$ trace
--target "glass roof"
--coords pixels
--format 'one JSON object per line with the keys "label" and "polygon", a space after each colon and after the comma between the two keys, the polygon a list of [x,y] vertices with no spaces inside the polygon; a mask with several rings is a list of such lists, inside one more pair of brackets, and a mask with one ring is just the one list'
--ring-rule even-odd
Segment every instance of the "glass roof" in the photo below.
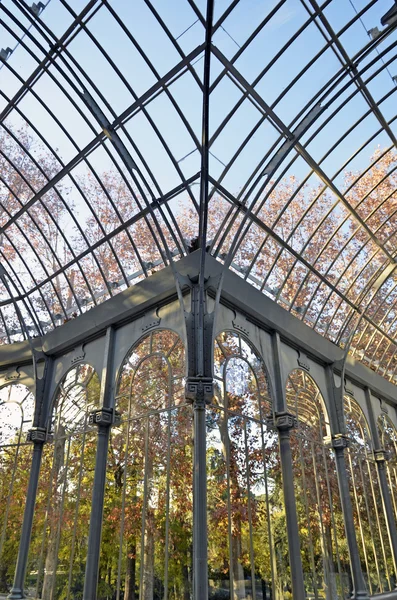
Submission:
{"label": "glass roof", "polygon": [[[216,0],[211,18],[212,0],[133,0],[49,0],[45,2],[0,1],[0,227],[0,336],[2,344],[24,338],[16,308],[21,312],[30,336],[42,335],[186,254],[199,226],[200,191],[203,180],[203,156],[208,151],[208,236],[211,254],[317,332],[344,347],[361,317],[351,348],[352,354],[393,382],[397,366],[397,229],[396,156],[397,18],[387,15],[393,0],[279,0]],[[203,142],[203,105],[209,104],[209,131]]]}

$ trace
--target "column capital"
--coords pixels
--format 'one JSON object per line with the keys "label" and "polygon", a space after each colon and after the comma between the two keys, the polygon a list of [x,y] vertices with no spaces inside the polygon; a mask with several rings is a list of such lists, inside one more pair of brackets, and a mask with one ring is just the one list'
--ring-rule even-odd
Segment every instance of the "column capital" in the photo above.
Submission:
{"label": "column capital", "polygon": [[344,449],[349,447],[351,442],[347,435],[339,433],[340,434],[335,434],[331,436],[326,436],[328,437],[324,438],[324,442],[327,446],[331,447],[335,450],[340,450],[340,449],[344,450]]}
{"label": "column capital", "polygon": [[47,442],[48,441],[48,437],[46,428],[38,427],[32,427],[32,428],[28,430],[27,435],[26,441],[31,442],[35,444],[43,444]]}
{"label": "column capital", "polygon": [[387,461],[391,458],[388,452],[383,448],[373,449],[374,460],[379,463]]}
{"label": "column capital", "polygon": [[213,379],[209,377],[188,377],[186,382],[185,395],[186,399],[197,405],[202,405],[203,407],[207,404],[211,402],[214,394],[214,386]]}
{"label": "column capital", "polygon": [[92,411],[89,415],[89,425],[96,425],[99,427],[109,427],[113,425],[119,425],[121,421],[121,417],[120,413],[112,408],[103,407]]}
{"label": "column capital", "polygon": [[283,412],[278,412],[271,416],[266,419],[266,422],[269,428],[276,429],[280,431],[287,431],[297,427],[298,423],[296,416],[291,413],[287,411],[281,411]]}

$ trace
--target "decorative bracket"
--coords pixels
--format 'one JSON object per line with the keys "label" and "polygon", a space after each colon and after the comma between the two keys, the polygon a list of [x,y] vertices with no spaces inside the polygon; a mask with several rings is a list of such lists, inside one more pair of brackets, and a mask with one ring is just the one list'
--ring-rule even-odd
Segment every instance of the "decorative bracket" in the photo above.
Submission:
{"label": "decorative bracket", "polygon": [[300,350],[298,350],[298,356],[297,361],[299,366],[303,369],[308,372],[310,372],[310,364],[308,359],[305,353],[304,353]]}
{"label": "decorative bracket", "polygon": [[78,362],[84,360],[86,354],[84,349],[85,345],[85,342],[81,345],[74,349],[74,353],[71,359],[71,364],[73,365]]}
{"label": "decorative bracket", "polygon": [[387,404],[385,403],[381,400],[380,401],[380,407],[382,412],[386,414],[388,414],[389,411],[388,408]]}
{"label": "decorative bracket", "polygon": [[337,449],[344,449],[349,447],[351,442],[349,438],[344,434],[335,434],[335,435],[324,438],[324,444],[336,450]]}
{"label": "decorative bracket", "polygon": [[103,407],[103,408],[92,411],[89,416],[89,424],[104,427],[109,427],[113,425],[119,425],[121,421],[121,417],[120,413],[111,408],[107,408]]}
{"label": "decorative bracket", "polygon": [[344,387],[345,393],[354,398],[354,391],[352,387],[350,387],[350,382],[347,380],[345,380]]}
{"label": "decorative bracket", "polygon": [[243,318],[235,312],[235,316],[232,322],[234,329],[235,329],[240,332],[247,336],[249,336],[249,331],[247,327],[246,328],[247,320]]}
{"label": "decorative bracket", "polygon": [[220,287],[222,283],[222,273],[218,273],[220,274],[214,276],[210,276],[205,282],[205,288],[207,292],[211,288],[214,292],[218,292]]}
{"label": "decorative bracket", "polygon": [[158,309],[155,309],[145,314],[145,319],[142,325],[142,332],[145,332],[151,329],[160,325],[161,319],[158,315]]}
{"label": "decorative bracket", "polygon": [[33,427],[28,431],[26,441],[28,442],[32,442],[36,444],[43,444],[47,441],[47,431],[45,428],[39,427]]}
{"label": "decorative bracket", "polygon": [[214,386],[212,378],[200,377],[188,377],[186,383],[185,396],[188,401],[195,403],[204,405],[211,402],[214,394]]}
{"label": "decorative bracket", "polygon": [[296,416],[291,413],[286,411],[276,413],[272,416],[268,417],[266,421],[268,427],[272,429],[276,429],[280,431],[286,431],[297,427],[298,423]]}
{"label": "decorative bracket", "polygon": [[390,456],[388,452],[384,449],[382,448],[378,448],[380,449],[376,449],[373,451],[374,457],[375,462],[384,462],[389,460]]}
{"label": "decorative bracket", "polygon": [[4,379],[6,381],[14,381],[20,378],[20,374],[19,370],[20,368],[18,365],[15,369],[11,369],[5,374]]}

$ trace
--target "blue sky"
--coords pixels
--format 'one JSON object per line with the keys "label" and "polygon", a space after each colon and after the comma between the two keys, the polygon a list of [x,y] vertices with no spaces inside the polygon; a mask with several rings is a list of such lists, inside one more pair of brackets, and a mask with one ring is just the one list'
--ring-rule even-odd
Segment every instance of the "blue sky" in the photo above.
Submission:
{"label": "blue sky", "polygon": [[[288,0],[234,64],[251,84],[263,68],[309,17],[299,0]],[[138,97],[156,82],[156,78],[107,9],[103,6],[89,23],[88,27],[118,67]],[[165,75],[181,58],[143,0],[109,2],[146,53],[159,75]],[[256,90],[268,104],[274,103],[288,84],[324,45],[324,38],[312,22],[256,86]],[[117,116],[135,100],[85,32],[80,32],[68,47],[71,53],[101,91]],[[163,93],[146,107],[179,164],[184,176],[189,177],[199,170],[200,158],[194,142],[168,98]],[[241,0],[214,36],[214,43],[229,60],[276,3],[258,0]],[[294,87],[275,107],[276,114],[288,125],[299,111],[339,68],[339,62],[329,48]],[[163,192],[179,184],[180,178],[153,129],[144,115],[140,112],[126,126],[150,166]],[[245,137],[261,116],[259,111],[246,99],[212,146],[211,175],[218,177]],[[180,45],[183,52],[188,53],[204,40],[204,29],[186,0],[158,1],[153,4]],[[79,148],[85,147],[94,134],[46,73],[33,87],[73,136]],[[258,130],[224,180],[224,185],[233,193],[237,193],[257,163],[277,138],[277,131],[266,121]],[[77,151],[32,95],[28,93],[19,106],[58,151],[63,161],[68,162]],[[369,107],[358,93],[310,145],[309,150],[316,160],[320,160],[328,147]],[[188,120],[195,135],[200,139],[201,117],[201,92],[191,73],[186,73],[170,87],[170,92]],[[349,157],[379,126],[375,118],[370,115],[358,129],[348,136],[323,165],[331,177]],[[389,2],[380,0],[363,16],[363,23],[357,23],[341,37],[351,57],[370,41],[365,29],[380,25],[380,18],[389,6]],[[210,122],[211,136],[242,94],[233,82],[224,77],[211,94]],[[72,22],[72,17],[58,0],[51,0],[41,17],[59,37]],[[336,32],[355,14],[349,0],[334,0],[324,12]],[[8,61],[25,78],[36,65],[20,45]],[[377,100],[394,85],[389,75],[384,73],[368,86]],[[21,84],[3,67],[0,71],[0,84],[7,95],[12,96]],[[383,132],[352,166],[356,169],[364,167],[376,145],[387,146],[389,141]],[[112,166],[104,151],[98,150],[89,158],[100,172]],[[303,160],[297,160],[290,173],[302,179],[309,170]],[[215,22],[227,7],[229,2],[218,0],[215,5]],[[1,34],[1,47],[16,45],[10,35],[3,30]],[[395,96],[384,105],[386,118],[394,115]],[[212,82],[223,69],[215,56],[212,62]],[[111,122],[113,116],[94,91],[90,91]],[[84,8],[85,2],[75,0],[69,4],[77,13]],[[199,58],[193,67],[202,78],[203,59]],[[74,91],[62,80],[72,96],[87,113]],[[7,122],[17,125],[19,117],[12,115]],[[95,132],[101,131],[98,123],[90,116]],[[365,4],[355,0],[356,9],[360,10]],[[75,172],[83,174],[87,168],[82,165]],[[205,13],[205,1],[196,4]],[[4,7],[11,7],[11,0],[3,0]],[[25,37],[25,41],[32,49],[34,44]]]}

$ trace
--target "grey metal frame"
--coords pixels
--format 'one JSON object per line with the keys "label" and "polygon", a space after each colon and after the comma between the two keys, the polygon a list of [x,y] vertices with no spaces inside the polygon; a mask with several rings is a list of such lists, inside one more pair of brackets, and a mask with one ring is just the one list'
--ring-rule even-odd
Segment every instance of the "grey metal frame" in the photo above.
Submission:
{"label": "grey metal frame", "polygon": [[[193,210],[198,212],[200,245],[204,251],[207,228],[207,207],[215,206],[217,194],[230,203],[230,209],[211,244],[213,256],[228,254],[226,264],[243,271],[244,277],[256,285],[257,276],[251,276],[259,255],[271,239],[279,246],[272,265],[259,283],[264,291],[272,293],[267,281],[285,251],[294,258],[273,298],[301,319],[314,324],[315,328],[342,344],[345,330],[354,313],[370,307],[373,276],[367,278],[360,294],[352,300],[356,278],[363,278],[364,264],[347,289],[342,283],[343,272],[335,284],[330,263],[325,272],[317,268],[317,262],[331,242],[338,245],[337,257],[346,250],[350,256],[345,272],[352,266],[359,253],[353,246],[356,233],[367,238],[361,250],[373,246],[365,260],[369,267],[379,263],[378,269],[396,264],[389,242],[393,234],[383,241],[378,231],[386,221],[374,228],[369,222],[386,198],[367,215],[361,217],[360,208],[370,190],[354,206],[348,199],[349,189],[342,192],[337,183],[340,173],[383,132],[395,148],[394,117],[387,119],[381,110],[395,92],[393,85],[379,100],[369,90],[376,78],[385,75],[395,87],[390,68],[395,56],[395,22],[381,31],[352,56],[346,49],[343,39],[354,26],[361,26],[376,4],[371,0],[336,32],[326,14],[331,2],[300,1],[306,20],[263,67],[251,83],[236,66],[238,59],[246,55],[283,9],[283,1],[276,5],[241,43],[234,42],[238,49],[229,59],[215,43],[221,30],[233,40],[227,28],[242,1],[233,2],[212,22],[212,0],[208,1],[205,15],[192,0],[187,2],[196,20],[178,36],[173,34],[167,18],[148,0],[144,3],[154,21],[181,59],[167,74],[161,75],[142,46],[124,23],[117,10],[106,1],[90,1],[78,15],[65,0],[61,2],[72,23],[59,39],[46,22],[46,7],[30,8],[20,0],[13,0],[10,6],[2,5],[1,25],[16,45],[13,52],[6,52],[1,66],[20,82],[19,90],[10,98],[2,91],[6,105],[0,115],[4,134],[41,174],[46,182],[39,191],[35,190],[10,156],[1,156],[32,191],[28,202],[20,200],[3,177],[2,182],[21,207],[13,214],[3,205],[8,218],[0,229],[32,284],[10,263],[15,299],[26,303],[31,331],[40,335],[56,326],[59,312],[63,319],[84,311],[128,285],[137,277],[150,275],[150,269],[129,228],[136,222],[145,222],[158,254],[157,268],[173,262],[173,256],[186,254],[187,248],[178,217],[169,206],[170,200],[185,191]],[[91,30],[91,22],[104,13],[121,30],[157,81],[141,95],[137,94],[124,74]],[[303,39],[309,28],[316,28],[325,43],[270,105],[258,90],[271,69],[287,55],[290,44]],[[134,101],[119,116],[70,49],[72,41],[85,34]],[[176,156],[147,107],[160,95],[168,99],[192,142],[192,153],[201,152],[200,171],[186,176],[180,166],[183,159]],[[317,256],[308,261],[304,255],[326,218],[321,219],[302,248],[296,251],[292,239],[297,227],[306,219],[311,208],[316,208],[327,189],[335,199],[333,206],[344,206],[347,215],[324,242]],[[162,190],[155,172],[128,131],[127,124],[140,112],[147,119],[180,179],[180,184],[169,190]],[[326,56],[335,55],[340,67],[288,124],[276,114],[284,99],[293,94],[294,86]],[[257,165],[236,195],[225,187],[224,180],[263,123],[268,123],[279,136],[262,157],[256,157]],[[35,89],[42,76],[49,77],[92,132],[92,140],[82,150],[49,104]],[[137,206],[137,214],[125,220],[111,197],[101,176],[89,157],[99,148],[103,149]],[[258,113],[257,123],[234,150],[231,160],[225,162],[210,148],[221,139],[239,108],[246,100]],[[76,150],[74,158],[66,163],[23,109],[23,99],[33,96]],[[338,111],[353,106],[356,98],[363,98],[367,109],[317,160],[307,148],[336,117]],[[277,193],[283,176],[290,172],[299,156],[309,167],[308,175],[286,201],[283,208],[270,225],[261,219],[260,213],[272,192]],[[109,202],[121,224],[108,234],[73,172],[78,164],[84,164]],[[202,130],[201,141],[174,96],[172,84],[186,74],[192,77],[202,98]],[[278,221],[292,210],[294,200],[304,184],[312,179],[317,176],[325,185],[306,209],[285,240],[276,233]],[[347,134],[359,135],[360,126],[372,115],[379,127],[333,175],[326,172],[323,163],[338,151]],[[380,370],[385,351],[376,352],[381,340],[389,340],[390,369],[384,370],[385,376],[393,379],[395,340],[384,320],[366,314],[362,324],[362,335],[351,352],[361,355],[360,341],[370,325],[380,342],[368,360]],[[49,176],[7,121],[14,116],[25,120],[29,128],[59,164],[58,172]],[[223,118],[214,132],[209,129],[209,115],[213,95],[227,79],[242,92],[241,97]],[[70,181],[101,232],[97,241],[91,242],[57,184],[66,179]],[[76,252],[42,199],[47,192],[54,193],[87,247]],[[32,207],[50,219],[52,229],[60,235],[71,259],[63,262],[32,212]],[[250,265],[241,265],[236,257],[244,247],[254,223],[265,232],[265,238],[252,257]],[[21,226],[25,218],[29,222],[47,248],[56,266],[49,271]],[[123,234],[138,267],[132,278],[126,271],[113,243],[119,234]],[[96,250],[106,246],[120,275],[117,286],[107,280]],[[0,301],[5,340],[12,341],[25,336],[24,330],[8,324],[9,299]],[[283,291],[293,275],[294,267],[304,265],[307,272],[292,301],[283,298]],[[38,65],[27,79],[13,65],[13,53],[21,49]],[[193,26],[202,28],[204,42],[185,54],[179,41]],[[37,256],[44,276],[36,276],[18,248],[19,235]],[[313,276],[318,281],[299,315],[294,308],[300,292]],[[92,260],[98,271],[101,291],[94,290],[84,264],[84,258]],[[350,240],[342,241],[338,233],[349,218],[357,224]],[[223,244],[240,214],[243,218],[230,249]],[[226,166],[218,178],[211,175],[210,156]],[[66,305],[56,278],[60,278],[73,299],[71,306]],[[215,59],[222,64],[221,72],[210,82],[210,65]],[[73,280],[74,268],[80,275],[85,289],[77,294]],[[341,308],[350,306],[347,319],[335,329]],[[321,306],[312,307],[322,285],[325,295]],[[203,78],[198,73],[194,64],[203,57],[205,65]],[[351,182],[350,189],[355,190],[368,169]],[[331,316],[327,315],[327,306],[339,298]],[[192,190],[195,183],[200,185],[199,203]],[[322,321],[325,314],[328,324],[324,331]],[[382,181],[377,181],[373,192],[380,188]],[[110,117],[105,116],[100,104],[105,107]],[[391,180],[392,171],[383,178]],[[364,357],[370,344],[365,343]],[[387,217],[393,222],[394,212]]]}
{"label": "grey metal frame", "polygon": [[[237,41],[230,31],[244,0],[234,0],[218,10],[213,0],[206,0],[204,12],[194,0],[185,0],[191,19],[178,35],[171,14],[147,0],[141,3],[166,48],[175,53],[171,66],[160,70],[148,47],[124,20],[122,10],[105,0],[89,0],[78,15],[67,0],[58,1],[70,23],[61,35],[54,34],[48,7],[14,0],[0,4],[0,30],[16,47],[2,49],[0,68],[18,87],[0,90],[0,152],[2,192],[0,318],[0,373],[23,371],[36,393],[36,409],[30,437],[34,450],[15,578],[10,598],[22,598],[43,448],[54,391],[69,367],[91,359],[101,377],[100,409],[90,419],[99,427],[84,598],[96,598],[108,439],[111,425],[115,423],[114,400],[116,374],[126,349],[151,327],[169,327],[183,338],[187,354],[186,398],[193,406],[194,448],[193,515],[194,599],[208,599],[206,457],[206,406],[213,397],[213,340],[218,330],[235,329],[252,338],[268,368],[275,395],[275,411],[269,418],[278,431],[294,599],[305,599],[289,431],[296,423],[285,402],[287,373],[303,363],[313,376],[327,404],[354,588],[353,599],[369,598],[362,571],[348,483],[345,450],[348,446],[343,405],[346,375],[369,422],[394,566],[397,560],[397,536],[376,424],[377,399],[389,406],[397,425],[395,386],[397,376],[395,210],[396,113],[388,114],[397,84],[390,70],[396,57],[396,19],[350,53],[345,37],[364,25],[364,19],[374,14],[375,0],[356,10],[336,31],[330,11],[332,1],[300,0],[298,26],[274,49],[254,77],[244,65],[260,40],[266,39],[275,20],[282,18],[285,2],[279,1]],[[94,26],[100,16],[125,36],[125,46],[138,55],[153,82],[141,91],[115,61]],[[270,102],[265,89],[271,73],[287,60],[295,43],[301,43],[315,30],[322,42]],[[109,94],[82,65],[73,42],[83,39],[93,48],[129,100],[117,111]],[[302,107],[286,118],[284,105],[309,73],[313,80],[323,58],[337,59],[325,84],[316,87]],[[156,99],[168,102],[191,148],[181,157],[174,152],[172,136],[162,131],[162,114],[156,114]],[[173,172],[164,185],[161,170],[130,129],[143,118]],[[30,98],[73,151],[66,158],[47,138],[44,124],[25,108]],[[68,127],[50,99],[40,94],[40,83],[47,81],[53,85],[77,120]],[[176,83],[193,81],[199,130],[178,100]],[[127,212],[116,202],[97,163],[101,155],[131,203]],[[78,175],[78,168],[90,178],[106,202],[113,219],[110,229]],[[186,224],[172,203],[179,197],[198,219],[197,244],[185,238]],[[388,144],[358,175],[354,175],[356,159],[376,141]],[[211,128],[212,111],[227,85],[238,95]],[[266,126],[271,141],[255,151],[240,178],[241,159]],[[80,243],[73,242],[53,210],[49,198],[70,221]],[[98,232],[93,236],[69,199],[67,185]],[[350,135],[358,149],[338,167],[333,165]],[[242,136],[236,115],[247,106],[254,117]],[[360,111],[346,128],[338,128],[338,113]],[[19,52],[35,66],[27,76],[14,58]],[[394,165],[369,185],[367,179],[390,160]],[[285,191],[295,169],[305,172],[300,183]],[[29,140],[39,141],[48,162],[36,154]],[[109,277],[101,250],[108,254],[114,276]],[[233,45],[232,52],[218,40],[222,31]],[[341,172],[351,170],[346,189],[342,187]],[[267,214],[274,198],[283,199],[277,210]],[[80,143],[78,121],[86,128],[86,138]],[[146,246],[135,232],[135,226],[144,230]],[[293,222],[286,234],[281,227],[286,218]],[[368,213],[365,205],[375,194],[377,198]],[[183,163],[191,156],[199,160],[186,168]],[[304,198],[303,208],[296,212],[298,198]],[[376,84],[386,81],[378,98]],[[190,40],[193,26],[201,33]],[[324,141],[334,126],[338,133]],[[313,143],[321,141],[320,157]],[[346,356],[347,349],[362,362]],[[309,201],[306,191],[317,189]],[[227,153],[230,138],[237,140]],[[129,260],[123,259],[120,240]],[[296,239],[306,228],[305,240]],[[24,132],[17,127],[24,120]]]}
{"label": "grey metal frame", "polygon": [[[323,338],[213,259],[207,256],[205,271],[206,288],[205,297],[207,307],[204,312],[207,334],[204,339],[206,369],[211,368],[212,342],[217,331],[232,329],[242,332],[258,348],[269,370],[269,383],[275,391],[275,423],[279,430],[285,501],[288,518],[288,532],[290,559],[294,585],[294,596],[305,598],[299,548],[291,458],[287,426],[294,425],[294,416],[285,412],[284,392],[288,371],[303,367],[317,383],[327,405],[338,474],[339,485],[355,587],[354,598],[368,598],[361,570],[344,455],[345,439],[340,385],[337,380],[343,353]],[[148,328],[168,327],[178,332],[185,341],[190,369],[195,369],[194,347],[198,292],[195,275],[199,276],[201,255],[199,250],[177,263],[178,278],[185,305],[193,307],[181,313],[177,290],[169,268],[159,272],[96,308],[94,312],[87,313],[42,338],[42,346],[54,365],[47,373],[42,419],[49,409],[49,403],[57,384],[73,362],[90,360],[102,374],[101,396],[104,408],[92,417],[99,427],[95,481],[93,490],[94,506],[92,514],[89,553],[86,569],[86,598],[95,598],[100,540],[100,531],[106,462],[107,433],[113,419],[112,410],[116,376],[124,355],[133,340],[138,340]],[[379,398],[397,427],[397,416],[394,386],[372,371],[349,358],[346,367],[347,385],[365,414],[374,414],[369,420],[372,432],[377,415],[381,413]],[[11,598],[24,598],[23,585],[34,505],[35,492],[39,479],[39,459],[33,458],[30,488],[20,547],[20,556]],[[15,346],[13,355],[7,355],[5,347],[0,348],[0,359],[5,377],[12,372],[29,372],[29,356],[27,341]],[[397,534],[391,502],[386,493],[379,448],[375,452],[389,537],[393,551]],[[208,379],[191,376],[187,378],[187,398],[195,404],[196,394],[212,385],[211,372]],[[194,522],[205,503],[205,468],[195,486]],[[206,449],[205,432],[196,420],[196,464],[203,464]],[[199,568],[208,569],[201,553],[206,551],[206,528],[200,528],[195,538],[200,550]],[[204,598],[201,582],[193,597]],[[38,428],[36,447],[40,450],[42,446]],[[217,286],[222,276],[222,288]],[[215,330],[212,324],[215,315],[216,321]],[[205,401],[201,409],[205,413]],[[205,394],[211,394],[209,387]]]}

